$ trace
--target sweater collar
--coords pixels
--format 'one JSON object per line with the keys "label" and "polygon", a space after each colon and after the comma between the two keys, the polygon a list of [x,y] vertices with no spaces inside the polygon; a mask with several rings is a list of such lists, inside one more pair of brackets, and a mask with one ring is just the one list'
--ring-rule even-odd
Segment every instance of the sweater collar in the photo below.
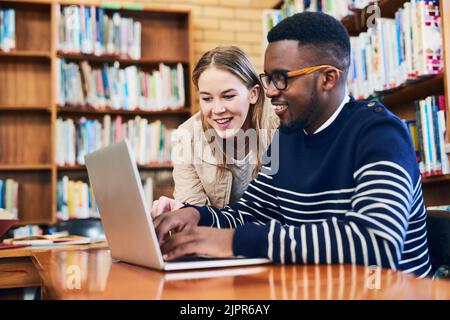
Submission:
{"label": "sweater collar", "polygon": [[[315,131],[312,135],[319,133],[321,131],[322,131],[333,123],[338,116],[341,111],[345,105],[346,104],[350,101],[350,97],[347,93],[347,90],[344,98],[339,106],[331,116]],[[308,134],[303,128],[305,135],[309,135]]]}

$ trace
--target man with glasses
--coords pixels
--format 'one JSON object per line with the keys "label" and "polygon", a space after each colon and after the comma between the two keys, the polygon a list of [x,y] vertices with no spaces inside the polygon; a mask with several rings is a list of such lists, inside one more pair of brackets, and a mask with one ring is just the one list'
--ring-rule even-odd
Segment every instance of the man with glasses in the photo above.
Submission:
{"label": "man with glasses", "polygon": [[[278,171],[273,173],[271,163],[265,164],[239,201],[221,209],[208,206],[191,206],[187,203],[183,209],[161,215],[155,219],[159,241],[168,260],[186,254],[202,254],[224,257],[236,255],[251,257],[267,257],[276,263],[327,264],[345,263],[380,266],[410,272],[422,277],[429,275],[431,269],[428,252],[426,229],[426,213],[423,203],[419,170],[408,130],[399,119],[377,102],[356,101],[346,93],[346,80],[350,64],[350,43],[348,33],[339,21],[325,14],[306,12],[286,18],[269,32],[264,66],[265,72],[260,76],[267,95],[280,119]],[[269,147],[271,162],[276,158]],[[169,231],[177,232],[167,238]]]}

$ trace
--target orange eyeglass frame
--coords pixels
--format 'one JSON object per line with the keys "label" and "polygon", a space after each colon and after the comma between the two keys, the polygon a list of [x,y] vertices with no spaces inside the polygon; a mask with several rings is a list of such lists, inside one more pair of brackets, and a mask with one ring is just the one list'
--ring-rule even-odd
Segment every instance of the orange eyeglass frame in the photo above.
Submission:
{"label": "orange eyeglass frame", "polygon": [[340,72],[344,72],[343,71],[336,67],[331,65],[318,65],[320,66],[315,66],[297,70],[287,72],[286,74],[288,77],[289,78],[297,76],[309,74],[321,69],[329,68],[333,68]]}

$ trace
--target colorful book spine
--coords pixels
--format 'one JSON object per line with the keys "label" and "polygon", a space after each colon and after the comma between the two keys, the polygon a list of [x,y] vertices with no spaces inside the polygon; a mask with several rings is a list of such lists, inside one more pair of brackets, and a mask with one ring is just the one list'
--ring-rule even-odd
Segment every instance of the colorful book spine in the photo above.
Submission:
{"label": "colorful book spine", "polygon": [[73,219],[99,218],[97,206],[94,199],[92,190],[89,185],[89,184],[79,180],[72,180],[67,176],[63,176],[57,183],[57,216],[58,220],[63,221]]}
{"label": "colorful book spine", "polygon": [[101,67],[93,67],[87,61],[83,61],[79,64],[74,62],[68,62],[63,59],[57,59],[57,70],[61,71],[56,75],[57,101],[58,105],[72,107],[89,107],[99,109],[107,108],[113,109],[159,111],[168,109],[175,110],[184,108],[186,103],[185,96],[184,67],[181,63],[171,66],[160,63],[158,70],[151,72],[144,71],[133,65],[121,69],[118,63],[110,64],[105,64]]}
{"label": "colorful book spine", "polygon": [[141,22],[128,18],[121,17],[120,13],[116,12],[112,16],[107,14],[103,8],[99,7],[79,5],[63,6],[58,5],[58,12],[56,16],[58,25],[57,46],[58,50],[65,53],[90,54],[99,56],[104,55],[113,55],[137,60],[141,58],[141,37],[142,29]]}
{"label": "colorful book spine", "polygon": [[16,31],[15,20],[16,20],[15,15],[16,13],[14,9],[0,9],[0,51],[7,52],[14,51],[16,48],[16,34],[15,29]]}
{"label": "colorful book spine", "polygon": [[56,160],[57,164],[61,166],[67,165],[84,164],[84,157],[88,154],[112,143],[118,142],[124,139],[128,139],[134,150],[137,161],[139,165],[145,165],[159,163],[170,163],[172,129],[169,129],[159,120],[149,123],[147,119],[138,116],[125,122],[122,121],[122,117],[118,116],[112,121],[110,115],[105,115],[102,121],[88,119],[84,117],[80,118],[76,123],[71,119],[66,119],[58,118],[56,124],[57,141]]}
{"label": "colorful book spine", "polygon": [[5,180],[0,179],[0,212],[5,211],[11,215],[14,220],[19,218],[18,206],[19,208],[19,183],[12,179],[3,179]]}
{"label": "colorful book spine", "polygon": [[413,0],[405,3],[395,14],[395,18],[378,18],[376,26],[372,27],[357,36],[351,38],[352,50],[351,68],[352,72],[349,73],[348,84],[350,91],[356,98],[364,99],[398,87],[410,81],[423,77],[443,72],[441,19],[439,9],[439,2],[435,0]]}
{"label": "colorful book spine", "polygon": [[446,128],[446,105],[444,96],[439,96],[437,101],[438,105],[437,118],[438,133],[439,139],[439,147],[438,147],[442,163],[442,174],[450,174],[450,161],[449,157],[446,152],[445,141],[445,135],[448,128]]}
{"label": "colorful book spine", "polygon": [[406,121],[410,132],[419,163],[419,168],[422,175],[425,176],[445,174],[450,174],[450,165],[448,157],[445,151],[446,116],[445,111],[445,100],[444,96],[432,96],[425,99],[415,102],[416,110],[416,119]]}

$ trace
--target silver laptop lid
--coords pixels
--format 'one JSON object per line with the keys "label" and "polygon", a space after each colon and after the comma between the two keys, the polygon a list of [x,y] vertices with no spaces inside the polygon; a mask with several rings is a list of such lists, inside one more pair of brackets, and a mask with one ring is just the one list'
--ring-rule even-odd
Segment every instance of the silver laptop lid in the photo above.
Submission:
{"label": "silver laptop lid", "polygon": [[112,257],[119,260],[162,270],[164,263],[147,205],[144,196],[142,185],[133,152],[127,139],[86,155],[85,160],[89,178],[105,231]]}

